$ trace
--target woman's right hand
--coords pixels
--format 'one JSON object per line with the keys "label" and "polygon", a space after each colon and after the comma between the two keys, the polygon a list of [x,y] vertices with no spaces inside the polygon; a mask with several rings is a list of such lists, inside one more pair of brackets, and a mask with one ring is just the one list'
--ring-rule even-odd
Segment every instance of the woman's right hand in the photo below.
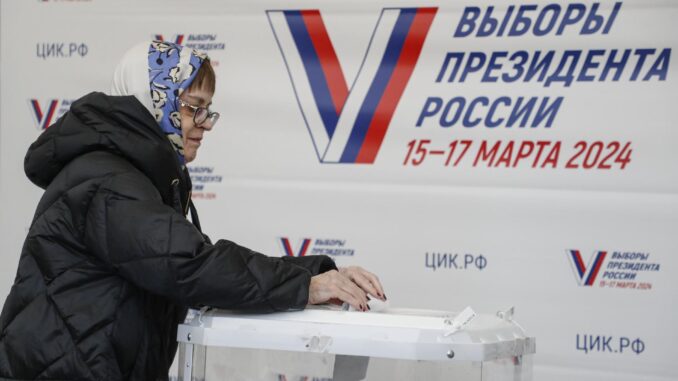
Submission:
{"label": "woman's right hand", "polygon": [[368,311],[368,299],[367,295],[363,290],[347,277],[335,270],[332,270],[312,277],[309,288],[309,297],[308,304],[320,304],[328,302],[334,299],[338,299],[351,305],[355,310]]}

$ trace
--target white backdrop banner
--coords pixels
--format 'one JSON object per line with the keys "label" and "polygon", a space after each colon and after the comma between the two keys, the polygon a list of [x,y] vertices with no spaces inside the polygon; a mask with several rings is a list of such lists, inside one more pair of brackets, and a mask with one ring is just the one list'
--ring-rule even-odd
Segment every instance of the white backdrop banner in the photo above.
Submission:
{"label": "white backdrop banner", "polygon": [[0,254],[0,302],[9,292],[28,224],[41,193],[23,175],[23,157],[30,143],[69,108],[70,102],[91,91],[107,91],[115,64],[126,49],[141,40],[165,39],[208,52],[218,74],[213,109],[223,115],[190,166],[196,202],[206,231],[213,239],[228,238],[269,255],[331,255],[339,265],[359,264],[379,274],[393,306],[433,309],[495,311],[516,306],[517,319],[538,341],[535,376],[539,380],[676,380],[678,371],[674,363],[678,316],[678,243],[672,237],[678,226],[677,74],[673,49],[678,47],[678,2],[671,0],[581,1],[419,1],[387,0],[328,2],[311,1],[1,0],[0,201],[3,250]]}

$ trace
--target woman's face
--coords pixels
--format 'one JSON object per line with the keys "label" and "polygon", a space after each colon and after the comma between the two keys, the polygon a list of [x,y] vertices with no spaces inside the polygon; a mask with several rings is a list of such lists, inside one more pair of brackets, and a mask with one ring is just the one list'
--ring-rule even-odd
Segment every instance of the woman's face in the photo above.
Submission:
{"label": "woman's face", "polygon": [[[205,132],[212,129],[208,122],[200,125],[196,125],[193,118],[195,111],[190,107],[184,106],[180,107],[181,127],[183,138],[183,143],[184,155],[186,162],[192,162],[196,157],[198,148],[200,147]],[[189,89],[183,92],[180,98],[183,102],[198,107],[206,107],[211,106],[213,94],[204,89]]]}

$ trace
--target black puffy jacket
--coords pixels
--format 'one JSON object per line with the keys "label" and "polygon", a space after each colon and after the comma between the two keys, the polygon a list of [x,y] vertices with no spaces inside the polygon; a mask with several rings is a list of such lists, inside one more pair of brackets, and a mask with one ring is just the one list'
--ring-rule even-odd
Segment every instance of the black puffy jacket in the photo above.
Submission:
{"label": "black puffy jacket", "polygon": [[333,261],[325,256],[271,258],[223,239],[212,245],[186,217],[190,195],[190,179],[180,166],[172,147],[148,111],[133,97],[113,97],[98,93],[92,93],[75,102],[67,113],[43,133],[30,148],[25,158],[25,172],[32,182],[45,189],[24,244],[15,281],[0,317],[0,380],[165,380],[176,350],[176,326],[184,320],[188,306],[207,306],[265,312],[305,308],[311,276],[335,268]]}

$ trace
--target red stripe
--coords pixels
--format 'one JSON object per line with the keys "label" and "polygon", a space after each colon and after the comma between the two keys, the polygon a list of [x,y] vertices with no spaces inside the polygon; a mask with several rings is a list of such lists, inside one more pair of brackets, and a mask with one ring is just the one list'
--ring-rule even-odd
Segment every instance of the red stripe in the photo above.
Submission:
{"label": "red stripe", "polygon": [[340,113],[348,96],[348,89],[346,81],[335,51],[319,11],[317,10],[302,10],[301,14],[319,59],[330,93],[337,114]]}
{"label": "red stripe", "polygon": [[592,270],[592,274],[590,275],[589,282],[587,282],[588,285],[592,285],[596,278],[601,266],[604,261],[606,254],[606,252],[601,252],[599,257],[597,258],[597,262],[594,269]]}
{"label": "red stripe", "polygon": [[184,35],[178,35],[176,40],[176,44],[178,45],[182,45],[183,43]]}
{"label": "red stripe", "polygon": [[581,274],[582,278],[584,276],[586,272],[586,268],[581,257],[580,251],[576,250],[572,252],[574,252],[576,260],[578,264],[578,270],[581,270]]}
{"label": "red stripe", "polygon": [[52,119],[57,107],[56,108],[58,100],[53,100],[50,105],[47,116],[45,117],[44,124],[43,123],[44,129],[46,129],[50,126],[51,122]]}
{"label": "red stripe", "polygon": [[379,150],[396,107],[402,95],[417,62],[425,39],[438,8],[420,8],[415,16],[406,39],[395,69],[376,110],[367,132],[365,139],[356,159],[356,163],[373,163]]}
{"label": "red stripe", "polygon": [[302,244],[302,248],[300,249],[299,256],[305,256],[308,248],[309,247],[310,239],[304,239]]}

